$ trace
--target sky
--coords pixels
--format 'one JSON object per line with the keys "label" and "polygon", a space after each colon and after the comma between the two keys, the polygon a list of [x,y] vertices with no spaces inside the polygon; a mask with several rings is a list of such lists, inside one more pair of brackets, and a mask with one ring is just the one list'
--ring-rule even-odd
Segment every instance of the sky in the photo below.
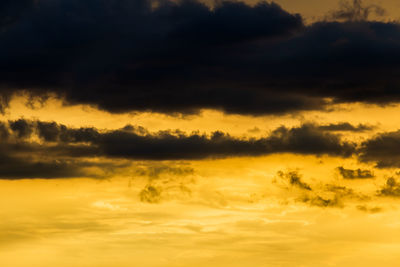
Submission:
{"label": "sky", "polygon": [[303,0],[250,1],[148,0],[2,0],[0,4],[0,205],[0,263],[12,267],[40,267],[61,266],[93,267],[266,266],[398,266],[400,243],[400,115],[400,2],[392,0],[369,1]]}

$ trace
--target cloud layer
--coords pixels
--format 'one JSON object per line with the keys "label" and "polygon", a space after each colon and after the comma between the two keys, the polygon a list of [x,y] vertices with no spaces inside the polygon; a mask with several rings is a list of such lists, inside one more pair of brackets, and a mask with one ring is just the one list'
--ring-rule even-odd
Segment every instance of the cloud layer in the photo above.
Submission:
{"label": "cloud layer", "polygon": [[[0,167],[0,176],[11,178],[23,177],[27,178],[44,177],[62,177],[63,173],[67,176],[80,176],[85,174],[84,170],[92,168],[110,169],[113,165],[105,160],[119,159],[131,161],[144,160],[196,160],[208,158],[220,158],[250,156],[259,156],[280,153],[289,153],[305,155],[326,155],[340,157],[349,157],[355,152],[356,148],[355,144],[341,140],[339,136],[322,130],[317,125],[307,124],[292,128],[280,127],[271,132],[268,136],[260,138],[237,138],[218,131],[208,135],[195,132],[188,134],[178,130],[174,131],[161,131],[152,133],[140,126],[127,125],[123,128],[114,130],[101,130],[94,128],[70,128],[64,125],[53,122],[36,121],[20,119],[0,124],[0,155],[4,158]],[[93,162],[98,158],[102,158],[104,160]]]}
{"label": "cloud layer", "polygon": [[[269,132],[266,136],[255,138],[235,137],[220,131],[213,132],[208,134],[197,132],[188,133],[178,130],[169,130],[152,132],[140,126],[127,125],[122,128],[111,130],[105,130],[89,127],[73,128],[59,123],[34,120],[19,119],[0,123],[0,156],[2,160],[0,166],[0,177],[23,177],[27,178],[46,177],[55,177],[100,176],[98,171],[89,174],[86,170],[99,169],[108,172],[113,168],[126,167],[133,161],[163,161],[217,159],[235,157],[252,157],[286,153],[301,155],[326,156],[347,158],[354,157],[362,163],[374,163],[379,168],[398,168],[400,164],[399,146],[400,136],[398,132],[388,132],[378,134],[371,138],[359,143],[347,141],[335,131],[352,131],[359,132],[369,128],[361,125],[355,126],[348,123],[321,125],[306,123],[299,126],[290,128],[283,126]],[[364,169],[348,169],[341,166],[336,169],[344,179],[366,179],[375,177],[372,170]],[[165,169],[155,169],[147,174],[154,176]],[[114,160],[124,162],[119,164],[108,162]],[[176,174],[183,170],[177,169]]]}

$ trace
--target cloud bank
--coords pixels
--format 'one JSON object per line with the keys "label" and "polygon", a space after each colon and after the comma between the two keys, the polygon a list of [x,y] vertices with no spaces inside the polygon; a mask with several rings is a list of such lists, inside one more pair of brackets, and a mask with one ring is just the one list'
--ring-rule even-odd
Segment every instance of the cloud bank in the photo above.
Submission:
{"label": "cloud bank", "polygon": [[229,113],[253,115],[289,113],[304,110],[325,110],[333,103],[346,103],[357,102],[383,104],[399,102],[400,27],[397,22],[367,21],[363,12],[376,10],[375,6],[354,11],[363,19],[345,19],[330,21],[321,21],[306,26],[300,14],[292,14],[275,3],[261,2],[254,6],[232,1],[221,1],[211,8],[195,0],[169,1],[129,0],[87,0],[17,0],[2,2],[0,9],[0,106],[4,111],[10,98],[15,92],[23,90],[34,96],[42,96],[49,93],[54,94],[70,104],[88,104],[112,112],[147,111],[170,113],[195,113],[204,108],[217,109]]}

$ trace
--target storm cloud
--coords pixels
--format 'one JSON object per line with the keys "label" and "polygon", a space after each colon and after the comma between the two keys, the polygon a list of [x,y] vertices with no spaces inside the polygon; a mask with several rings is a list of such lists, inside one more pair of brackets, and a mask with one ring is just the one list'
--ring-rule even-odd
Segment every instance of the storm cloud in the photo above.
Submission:
{"label": "storm cloud", "polygon": [[171,113],[194,113],[205,108],[217,109],[225,112],[255,115],[284,113],[305,110],[327,109],[330,103],[359,102],[385,104],[399,101],[400,26],[395,22],[383,22],[360,20],[322,21],[306,26],[300,14],[292,14],[273,3],[261,2],[254,6],[239,2],[227,1],[219,2],[212,8],[195,0],[178,1],[118,0],[103,1],[97,0],[80,1],[76,0],[16,0],[4,2],[0,7],[0,24],[5,25],[0,33],[0,76],[1,108],[5,108],[10,97],[14,92],[24,90],[35,96],[42,96],[48,93],[55,94],[70,104],[88,104],[111,112],[148,111]]}

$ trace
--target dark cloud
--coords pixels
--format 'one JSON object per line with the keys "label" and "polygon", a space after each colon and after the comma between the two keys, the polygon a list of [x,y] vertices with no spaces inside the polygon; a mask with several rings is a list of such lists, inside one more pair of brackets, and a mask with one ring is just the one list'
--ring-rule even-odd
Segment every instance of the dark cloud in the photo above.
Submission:
{"label": "dark cloud", "polygon": [[354,194],[353,190],[348,188],[344,186],[342,186],[331,184],[326,184],[324,190],[325,190],[329,192],[338,193],[343,196],[349,196]]}
{"label": "dark cloud", "polygon": [[393,132],[382,133],[362,143],[359,153],[359,157],[361,161],[366,162],[376,162],[377,167],[381,168],[394,167],[400,167],[400,131]]}
{"label": "dark cloud", "polygon": [[[58,160],[47,160],[43,161],[39,160],[34,160],[27,158],[17,158],[1,156],[0,169],[0,179],[8,179],[12,180],[17,179],[40,178],[46,179],[51,178],[60,178],[81,177],[96,177],[96,175],[94,176],[90,172],[84,171],[84,167],[88,167],[88,165],[83,162],[70,161]],[[93,166],[97,166],[94,163]]]}
{"label": "dark cloud", "polygon": [[312,191],[312,188],[306,183],[301,180],[301,175],[297,172],[299,171],[290,171],[286,172],[280,171],[279,170],[278,175],[280,178],[288,180],[288,183],[289,181],[290,185],[295,186],[301,189],[305,190]]}
{"label": "dark cloud", "polygon": [[16,145],[8,145],[0,144],[0,179],[7,179],[11,180],[20,179],[25,179],[40,178],[44,179],[63,178],[81,177],[102,178],[106,177],[109,174],[114,172],[114,169],[119,168],[126,167],[126,163],[112,163],[108,161],[99,162],[82,159],[76,159],[65,157],[54,157],[54,155],[48,156],[49,153],[45,147],[41,150],[34,149],[38,147],[20,143]]}
{"label": "dark cloud", "polygon": [[5,30],[5,26],[6,27],[18,20],[23,15],[25,11],[27,11],[34,6],[34,0],[2,0],[0,3],[0,30]]}
{"label": "dark cloud", "polygon": [[[302,180],[302,175],[297,171],[279,171],[277,174],[281,181],[285,181],[289,183],[290,187],[286,185],[282,187],[287,190],[293,187],[301,189],[298,193],[298,195],[295,199],[295,201],[304,203],[311,206],[321,207],[325,207],[344,208],[346,200],[355,199],[361,201],[369,200],[370,197],[356,192],[352,189],[347,187],[334,184],[324,184],[322,187],[321,184],[315,184],[312,186]],[[276,180],[273,182],[276,183]]]}
{"label": "dark cloud", "polygon": [[[289,153],[318,156],[323,155],[342,157],[349,157],[355,152],[355,144],[340,140],[340,136],[321,131],[317,125],[307,124],[292,128],[280,127],[273,131],[267,137],[257,138],[237,138],[218,131],[208,135],[195,132],[188,134],[178,130],[174,131],[169,130],[152,133],[142,127],[129,125],[117,130],[101,130],[91,127],[71,128],[55,122],[48,122],[19,119],[0,124],[0,155],[2,159],[0,166],[0,178],[47,178],[84,176],[97,177],[114,169],[128,167],[125,163],[109,163],[105,161],[117,159],[128,162],[135,160],[157,161],[172,160],[195,160],[207,158],[219,158],[249,156],[259,156],[280,153]],[[171,176],[186,176],[194,174],[194,170],[186,165],[170,166],[163,164],[153,165],[136,168],[135,174],[156,178],[162,175]],[[300,181],[299,177],[291,175],[290,183],[307,189],[307,185]]]}
{"label": "dark cloud", "polygon": [[31,135],[33,131],[32,129],[33,127],[29,121],[22,119],[18,119],[20,120],[10,121],[9,123],[10,129],[16,134],[18,138],[29,138]]}
{"label": "dark cloud", "polygon": [[161,200],[161,195],[162,193],[161,189],[151,185],[147,185],[139,194],[140,199],[142,202],[153,203],[159,203]]}
{"label": "dark cloud", "polygon": [[356,126],[353,125],[347,122],[344,122],[340,123],[335,123],[337,124],[332,123],[327,125],[323,125],[319,126],[319,129],[326,131],[341,131],[360,132],[369,131],[374,129],[375,127],[368,125],[363,124],[359,124]]}
{"label": "dark cloud", "polygon": [[[343,22],[333,21],[323,21],[305,26],[300,15],[287,12],[276,4],[261,2],[253,7],[243,3],[230,1],[219,2],[213,9],[195,0],[184,0],[177,3],[162,1],[153,4],[147,0],[86,0],[38,0],[33,5],[26,1],[19,0],[7,3],[21,3],[21,8],[3,8],[0,21],[12,17],[13,23],[0,33],[0,90],[2,95],[0,107],[5,108],[10,95],[17,90],[28,90],[33,96],[52,92],[71,104],[80,103],[93,105],[112,112],[143,111],[194,113],[203,108],[219,109],[226,112],[256,115],[263,114],[274,114],[304,110],[325,109],[330,103],[359,102],[382,104],[399,102],[400,27],[394,22],[361,21],[357,19]],[[366,7],[354,15],[363,17],[374,8]]]}
{"label": "dark cloud", "polygon": [[[264,2],[252,7],[243,3],[231,1],[222,1],[212,9],[197,1],[185,0],[176,3],[169,1],[161,1],[157,3],[158,8],[153,8],[151,2],[146,0],[121,1],[117,0],[104,1],[98,0],[83,1],[75,0],[39,0],[17,23],[1,34],[0,48],[9,51],[1,56],[4,64],[0,65],[0,84],[6,88],[23,89],[30,88],[31,92],[50,91],[65,96],[68,102],[92,104],[113,112],[119,112],[133,110],[151,110],[165,112],[193,112],[202,107],[220,108],[234,112],[246,112],[246,108],[251,107],[251,103],[240,103],[244,100],[254,102],[259,98],[251,92],[238,88],[231,87],[236,81],[225,80],[223,69],[228,65],[232,66],[230,71],[241,72],[242,68],[237,50],[248,49],[247,43],[259,40],[264,41],[286,36],[303,28],[302,18],[298,15],[289,14],[277,5]],[[323,102],[306,96],[285,96],[275,93],[276,100],[268,100],[273,93],[266,92],[256,107],[274,112],[280,102],[288,109],[313,107]]]}
{"label": "dark cloud", "polygon": [[359,168],[355,170],[351,169],[346,169],[341,166],[337,168],[337,169],[342,177],[345,179],[368,179],[373,178],[375,177],[372,171],[368,170],[363,170]]}
{"label": "dark cloud", "polygon": [[373,4],[365,5],[362,0],[356,0],[348,1],[342,0],[338,3],[340,3],[339,9],[332,11],[326,18],[335,20],[354,21],[363,21],[367,20],[372,15],[378,16],[382,16],[386,14],[386,10],[379,5]]}
{"label": "dark cloud", "polygon": [[[162,131],[155,133],[151,133],[139,127],[129,126],[116,130],[101,132],[93,128],[70,129],[62,125],[56,125],[52,123],[38,123],[39,135],[45,141],[59,140],[65,144],[86,142],[96,149],[96,154],[108,157],[118,157],[131,159],[160,160],[194,159],[213,158],[219,158],[235,156],[257,156],[278,153],[288,153],[316,155],[326,155],[346,157],[351,156],[355,148],[354,144],[341,141],[337,135],[320,131],[316,125],[308,124],[290,129],[282,126],[271,132],[269,136],[262,138],[240,139],[218,131],[208,135],[198,133],[186,134],[180,131]],[[51,130],[51,138],[43,132]]]}
{"label": "dark cloud", "polygon": [[[114,169],[118,169],[126,167],[127,163],[105,161],[96,161],[96,148],[85,145],[74,145],[66,144],[57,139],[60,143],[55,143],[56,139],[54,137],[49,139],[48,135],[42,135],[43,125],[47,125],[50,129],[57,125],[58,129],[65,129],[65,126],[60,126],[54,123],[49,123],[21,119],[13,121],[0,122],[0,179],[11,179],[9,180],[22,179],[41,178],[45,179],[60,178],[82,177],[103,178],[109,174],[114,172]],[[44,142],[33,141],[37,137],[42,138]]]}
{"label": "dark cloud", "polygon": [[341,141],[338,135],[321,131],[315,124],[303,124],[302,126],[289,129],[282,126],[273,131],[270,136],[266,139],[271,146],[272,150],[276,150],[282,152],[289,152],[301,154],[313,154],[320,155],[324,154],[333,155],[340,155],[344,157],[351,156],[354,151],[355,144]]}
{"label": "dark cloud", "polygon": [[354,199],[358,201],[365,201],[370,199],[370,197],[356,192],[352,189],[347,187],[333,184],[326,184],[321,188],[314,188],[314,190],[304,195],[297,200],[306,203],[311,206],[324,207],[328,207],[341,208],[345,207],[345,203],[349,200]]}
{"label": "dark cloud", "polygon": [[378,191],[378,195],[380,196],[399,197],[400,197],[400,184],[393,177],[389,177],[391,178],[388,178],[385,185]]}
{"label": "dark cloud", "polygon": [[336,195],[332,198],[325,198],[319,195],[317,195],[307,196],[309,195],[305,196],[301,199],[302,202],[307,203],[312,206],[323,207],[338,207],[342,208],[344,206],[343,205],[339,197]]}
{"label": "dark cloud", "polygon": [[5,123],[1,122],[0,123],[0,142],[3,142],[7,140],[10,135],[8,127]]}
{"label": "dark cloud", "polygon": [[140,167],[135,170],[135,174],[143,176],[146,176],[152,179],[156,179],[160,177],[162,175],[173,175],[174,177],[179,176],[185,176],[194,174],[194,169],[190,167],[179,166],[157,165],[151,164],[155,166]]}

